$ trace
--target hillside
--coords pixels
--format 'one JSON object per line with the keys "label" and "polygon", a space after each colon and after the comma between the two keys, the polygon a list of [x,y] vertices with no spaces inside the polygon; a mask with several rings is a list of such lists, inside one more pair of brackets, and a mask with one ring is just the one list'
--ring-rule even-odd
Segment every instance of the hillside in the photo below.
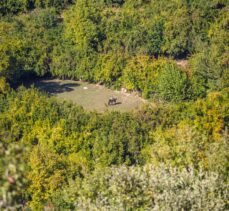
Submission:
{"label": "hillside", "polygon": [[[100,0],[2,0],[0,4],[0,210],[166,210],[229,210],[228,181],[228,170],[229,76],[229,14],[229,4],[227,0]],[[118,102],[111,106],[107,104],[110,97],[117,97]]]}

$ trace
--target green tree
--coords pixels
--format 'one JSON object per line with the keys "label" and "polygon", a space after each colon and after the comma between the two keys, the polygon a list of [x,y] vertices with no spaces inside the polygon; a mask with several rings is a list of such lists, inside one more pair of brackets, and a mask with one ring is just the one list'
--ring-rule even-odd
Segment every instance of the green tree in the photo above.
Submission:
{"label": "green tree", "polygon": [[152,81],[148,80],[151,78],[153,69],[152,66],[153,61],[149,58],[151,57],[144,56],[134,57],[128,60],[128,61],[123,71],[123,81],[124,87],[130,90],[140,91],[144,93],[146,98],[148,95],[148,88],[150,85],[149,83]]}
{"label": "green tree", "polygon": [[6,22],[2,21],[1,23],[0,21],[0,76],[4,77],[11,82],[17,82],[17,81],[23,74],[23,63],[24,65],[23,56],[23,42],[15,33],[15,24],[13,23]]}
{"label": "green tree", "polygon": [[203,51],[193,55],[190,61],[190,65],[192,70],[192,81],[194,93],[197,96],[205,96],[208,91],[220,90],[224,88],[228,87],[228,81],[229,77],[228,72],[228,51],[229,51],[228,47],[229,41],[228,36],[229,34],[226,28],[228,23],[228,16],[222,11],[220,18],[216,20],[216,21],[211,27],[209,31],[209,38],[211,42],[210,46],[205,48]]}
{"label": "green tree", "polygon": [[64,161],[63,157],[56,154],[44,146],[38,146],[33,148],[33,150],[29,159],[29,165],[31,169],[27,177],[30,182],[29,188],[29,192],[32,196],[32,201],[28,205],[33,209],[41,210],[44,205],[48,202],[50,197],[57,189],[63,185],[65,179],[66,169],[65,171],[66,164]]}
{"label": "green tree", "polygon": [[125,66],[126,60],[125,56],[121,53],[114,53],[110,52],[106,54],[100,54],[98,58],[97,64],[95,68],[95,77],[94,75],[95,80],[103,83],[106,85],[110,86],[114,84],[117,86],[120,86],[120,83],[123,70],[124,66]]}
{"label": "green tree", "polygon": [[189,53],[189,35],[190,27],[191,27],[189,23],[190,21],[188,14],[188,9],[184,6],[175,5],[167,14],[166,20],[164,26],[165,27],[164,34],[164,38],[165,42],[163,46],[162,47],[163,52],[175,57],[185,55],[188,51]]}
{"label": "green tree", "polygon": [[77,78],[80,79],[89,80],[93,78],[93,69],[96,63],[100,42],[103,38],[102,34],[99,27],[99,24],[101,20],[101,4],[93,1],[84,1],[80,0],[69,10],[64,13],[64,20],[65,18],[64,27],[64,34],[65,38],[69,40],[73,43],[75,48],[77,52],[76,63],[77,69]]}
{"label": "green tree", "polygon": [[156,80],[156,84],[155,89],[156,95],[165,100],[170,101],[181,101],[187,99],[188,99],[189,95],[188,90],[189,92],[189,81],[187,76],[185,72],[183,72],[173,64],[167,64],[161,72],[159,72]]}

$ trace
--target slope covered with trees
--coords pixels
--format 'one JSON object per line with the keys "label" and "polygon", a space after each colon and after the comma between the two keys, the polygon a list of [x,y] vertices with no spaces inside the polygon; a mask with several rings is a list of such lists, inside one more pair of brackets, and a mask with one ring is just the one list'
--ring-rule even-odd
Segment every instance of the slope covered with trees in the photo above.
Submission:
{"label": "slope covered with trees", "polygon": [[[66,103],[57,103],[55,99],[50,99],[35,90],[20,89],[16,92],[11,91],[7,94],[1,96],[0,106],[1,116],[0,120],[1,156],[1,191],[0,199],[3,203],[1,208],[8,208],[12,206],[22,206],[22,201],[34,210],[40,209],[51,204],[62,209],[78,208],[83,209],[96,207],[100,210],[110,206],[118,206],[118,201],[112,202],[114,196],[116,200],[123,200],[119,206],[124,207],[155,208],[156,205],[164,209],[168,206],[167,202],[160,201],[159,198],[169,196],[169,192],[161,194],[159,189],[165,187],[175,191],[173,185],[177,188],[177,194],[181,195],[183,201],[179,202],[181,207],[193,207],[200,206],[200,210],[220,207],[225,209],[226,205],[227,192],[223,193],[228,177],[228,136],[227,132],[228,100],[227,93],[213,93],[203,100],[199,100],[194,103],[185,103],[155,108],[146,108],[133,114],[116,112],[100,114],[86,112],[82,108]],[[198,194],[203,194],[205,203],[198,206]],[[185,199],[184,192],[189,190],[189,194],[195,194],[192,199]],[[154,166],[159,178],[146,170]],[[159,175],[171,167],[167,176],[160,179]],[[106,192],[109,185],[115,185],[110,193]],[[156,191],[156,198],[147,191],[146,187],[151,191]],[[172,207],[177,206],[176,201],[170,201]],[[166,181],[171,179],[171,186],[168,187]],[[139,175],[143,165],[146,169]],[[117,174],[115,167],[121,175],[120,179]],[[131,168],[120,167],[124,165],[131,166]],[[185,179],[176,181],[176,177]],[[132,199],[136,200],[136,204],[132,204]],[[145,183],[153,185],[148,187]],[[104,199],[110,201],[105,203]],[[123,199],[122,194],[127,198]],[[155,184],[155,179],[159,184]],[[116,188],[121,188],[119,192]],[[130,196],[131,201],[127,201]],[[199,190],[200,185],[203,189]]]}
{"label": "slope covered with trees", "polygon": [[[0,28],[1,40],[1,60],[0,71],[9,81],[14,82],[26,74],[30,73],[42,76],[49,74],[60,77],[65,77],[103,83],[117,88],[125,87],[129,90],[137,90],[146,98],[158,96],[163,99],[176,101],[196,98],[205,96],[208,91],[220,90],[228,86],[228,23],[227,2],[211,0],[207,4],[202,0],[190,1],[173,1],[169,0],[161,1],[89,1],[78,0],[75,4],[64,10],[58,10],[58,1],[40,3],[36,1],[36,5],[44,5],[44,9],[36,9],[28,13],[22,13],[16,16],[3,15]],[[184,70],[173,62],[171,58],[186,58],[190,60],[188,67]],[[12,9],[17,5],[11,5]]]}
{"label": "slope covered with trees", "polygon": [[[41,0],[3,0],[0,4],[0,210],[20,210],[24,209],[39,210],[188,210],[228,210],[228,126],[229,104],[228,91],[229,75],[228,68],[229,20],[228,9],[229,5],[227,0],[177,0],[79,0],[73,1]],[[66,102],[62,103],[33,88],[27,89],[19,85],[28,79],[49,76],[94,82],[98,82],[115,89],[125,88],[129,91],[138,91],[141,96],[156,102],[155,106],[146,106],[140,110],[127,113],[107,112],[101,114],[86,111],[82,108]],[[179,65],[180,59],[185,60],[185,65]]]}

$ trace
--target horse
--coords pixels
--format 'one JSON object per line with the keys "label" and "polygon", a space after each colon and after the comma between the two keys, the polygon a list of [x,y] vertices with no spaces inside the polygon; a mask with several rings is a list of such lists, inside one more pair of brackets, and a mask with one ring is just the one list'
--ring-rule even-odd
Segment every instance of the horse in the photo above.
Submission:
{"label": "horse", "polygon": [[110,98],[109,98],[108,102],[108,106],[115,105],[116,105],[117,101],[117,98],[113,97],[112,97]]}

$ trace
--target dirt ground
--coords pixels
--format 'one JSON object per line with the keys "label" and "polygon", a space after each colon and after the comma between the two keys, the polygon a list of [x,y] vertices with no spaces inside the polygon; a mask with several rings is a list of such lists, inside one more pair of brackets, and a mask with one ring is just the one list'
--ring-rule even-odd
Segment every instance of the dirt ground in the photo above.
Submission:
{"label": "dirt ground", "polygon": [[[128,111],[139,108],[147,102],[135,94],[125,93],[124,92],[111,90],[103,86],[99,85],[91,84],[84,82],[68,80],[63,80],[53,79],[51,80],[43,80],[37,81],[33,83],[35,87],[57,97],[58,99],[63,100],[70,101],[78,105],[82,106],[87,110],[93,111],[94,110],[99,112],[103,112],[107,110]],[[110,97],[117,97],[117,104],[112,106],[107,106]]]}

